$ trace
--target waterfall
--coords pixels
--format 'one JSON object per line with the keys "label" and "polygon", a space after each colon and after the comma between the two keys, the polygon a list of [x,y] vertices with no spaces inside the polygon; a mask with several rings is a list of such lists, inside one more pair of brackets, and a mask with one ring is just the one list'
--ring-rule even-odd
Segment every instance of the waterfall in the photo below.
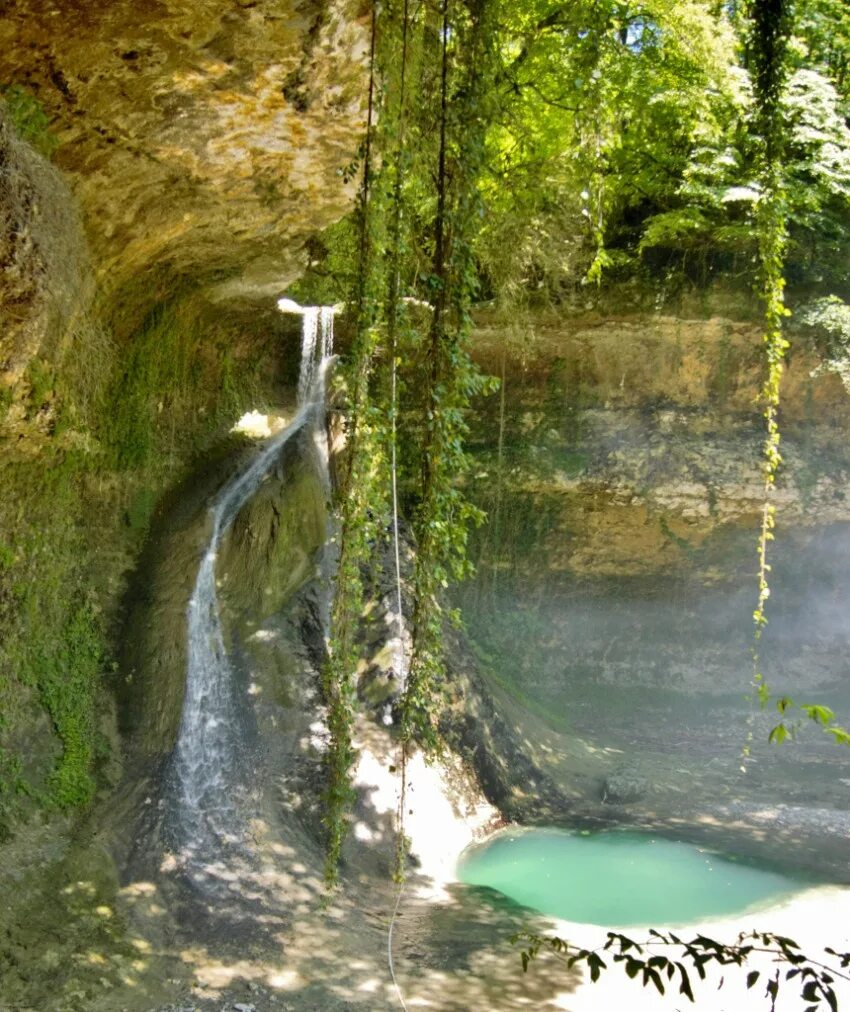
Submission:
{"label": "waterfall", "polygon": [[[327,360],[331,357],[333,349],[333,335],[334,307],[305,307],[299,311],[302,316],[302,352],[298,391],[299,404],[304,404],[311,399],[311,390],[315,398],[315,389],[319,374]],[[318,356],[316,352],[318,346],[320,351]]]}
{"label": "waterfall", "polygon": [[244,821],[240,814],[240,770],[244,752],[240,713],[246,702],[241,698],[224,640],[217,590],[215,567],[219,545],[239,511],[253,495],[291,436],[309,426],[317,448],[323,448],[318,466],[327,474],[327,446],[323,423],[326,372],[333,350],[333,308],[296,307],[303,317],[297,413],[289,425],[269,440],[261,452],[222,489],[211,507],[212,531],[203,555],[187,612],[187,673],[185,697],[176,746],[172,755],[171,800],[172,829],[177,844],[187,857],[213,857],[224,843],[240,840]]}
{"label": "waterfall", "polygon": [[319,307],[305,307],[302,314],[302,348],[300,372],[298,388],[298,397],[299,405],[303,404],[307,399],[314,383],[316,368],[316,347],[318,335],[319,319]]}

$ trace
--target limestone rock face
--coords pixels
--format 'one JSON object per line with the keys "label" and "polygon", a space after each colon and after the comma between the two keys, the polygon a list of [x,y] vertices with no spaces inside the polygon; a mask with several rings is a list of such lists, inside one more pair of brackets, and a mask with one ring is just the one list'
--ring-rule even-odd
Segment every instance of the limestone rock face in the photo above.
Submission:
{"label": "limestone rock face", "polygon": [[342,216],[351,207],[352,185],[343,182],[341,170],[354,159],[364,125],[366,26],[349,0],[121,0],[93,4],[80,0],[17,0],[5,6],[0,24],[0,84],[23,86],[43,104],[59,142],[53,161],[67,176],[79,202],[102,284],[120,281],[154,263],[179,274],[202,276],[217,284],[219,296],[273,295],[301,271],[304,239]]}
{"label": "limestone rock face", "polygon": [[[498,522],[489,538],[501,537],[504,545],[489,544],[488,553],[507,553],[498,565],[522,570],[529,579],[558,574],[567,580],[651,575],[696,570],[707,583],[722,577],[712,542],[719,534],[735,543],[738,533],[757,530],[764,499],[762,460],[764,425],[758,399],[763,370],[760,324],[713,315],[704,318],[654,314],[558,316],[553,313],[516,321],[480,313],[472,349],[484,371],[504,378],[504,404],[498,395],[481,404],[472,428],[476,457],[475,495]],[[825,370],[822,349],[797,333],[781,387],[782,466],[772,497],[781,527],[806,528],[848,522],[850,400],[839,376]],[[524,551],[511,553],[513,543],[522,543]]]}

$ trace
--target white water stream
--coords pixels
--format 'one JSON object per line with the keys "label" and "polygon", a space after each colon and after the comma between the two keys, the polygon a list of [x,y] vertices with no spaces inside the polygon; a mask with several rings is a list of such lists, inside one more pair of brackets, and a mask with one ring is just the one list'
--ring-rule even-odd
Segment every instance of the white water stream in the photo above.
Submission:
{"label": "white water stream", "polygon": [[276,461],[283,446],[302,429],[311,428],[323,479],[327,484],[328,454],[324,428],[325,376],[333,352],[333,307],[300,307],[290,304],[279,306],[283,312],[299,312],[303,319],[297,414],[285,428],[270,439],[259,454],[222,489],[211,507],[212,527],[187,610],[187,669],[186,690],[176,746],[172,757],[171,828],[182,856],[189,861],[212,859],[225,843],[236,843],[243,837],[245,816],[240,798],[244,793],[246,747],[243,739],[245,723],[240,717],[246,705],[225,645],[217,592],[216,561],[221,540],[246,502],[251,498]]}

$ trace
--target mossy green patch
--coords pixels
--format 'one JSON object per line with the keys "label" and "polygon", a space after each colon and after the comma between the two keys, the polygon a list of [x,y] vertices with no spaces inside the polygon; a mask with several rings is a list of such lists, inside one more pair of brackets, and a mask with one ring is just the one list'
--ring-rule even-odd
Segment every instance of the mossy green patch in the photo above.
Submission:
{"label": "mossy green patch", "polygon": [[2,424],[6,414],[14,399],[14,392],[11,386],[4,384],[0,384],[0,424]]}
{"label": "mossy green patch", "polygon": [[233,348],[233,323],[214,316],[192,290],[170,294],[147,311],[126,340],[107,401],[104,430],[110,465],[121,471],[144,469],[169,470],[195,446],[199,435],[237,417],[248,399],[259,391],[263,358],[262,353],[239,357]]}
{"label": "mossy green patch", "polygon": [[42,407],[52,399],[55,385],[55,374],[54,369],[40,358],[34,358],[29,363],[26,374],[30,389],[28,398],[27,417],[32,418],[40,411]]}
{"label": "mossy green patch", "polygon": [[5,103],[7,114],[19,137],[28,143],[45,157],[50,158],[58,145],[58,138],[50,131],[50,120],[41,102],[25,88],[17,84],[0,85],[0,95]]}
{"label": "mossy green patch", "polygon": [[[61,745],[59,761],[44,783],[30,785],[47,804],[63,807],[85,803],[92,796],[95,714],[104,658],[107,652],[105,633],[79,567],[86,550],[78,524],[80,513],[79,474],[82,463],[79,455],[59,453],[52,460],[24,462],[6,469],[4,476],[17,493],[16,549],[4,545],[2,575],[5,608],[2,616],[5,636],[0,651],[0,676],[8,685],[13,681],[34,689]],[[7,789],[16,785],[7,777]]]}
{"label": "mossy green patch", "polygon": [[89,601],[75,606],[51,653],[43,657],[39,680],[39,690],[45,707],[52,719],[63,746],[63,755],[48,783],[50,801],[61,807],[86,804],[94,792],[94,782],[91,776],[94,754],[95,724],[95,694],[100,682],[104,656],[104,635],[96,614]]}
{"label": "mossy green patch", "polygon": [[143,485],[132,494],[125,513],[126,524],[132,534],[143,538],[148,532],[157,497],[156,489],[148,485]]}
{"label": "mossy green patch", "polygon": [[209,306],[192,286],[146,276],[111,296],[112,313],[94,304],[69,314],[68,333],[48,342],[26,368],[26,419],[33,419],[49,406],[53,425],[32,427],[33,440],[19,437],[0,458],[0,764],[0,835],[36,808],[63,809],[84,807],[94,794],[105,746],[100,728],[110,712],[106,675],[112,666],[111,630],[117,628],[125,574],[133,567],[151,528],[155,507],[167,490],[192,471],[246,408],[263,408],[278,372],[274,332],[265,344],[243,334],[244,319]]}

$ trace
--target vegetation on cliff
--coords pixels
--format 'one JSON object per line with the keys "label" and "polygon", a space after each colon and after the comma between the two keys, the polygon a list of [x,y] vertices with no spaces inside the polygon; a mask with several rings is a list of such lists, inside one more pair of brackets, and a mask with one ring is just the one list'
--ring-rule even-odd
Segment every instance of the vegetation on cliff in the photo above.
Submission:
{"label": "vegetation on cliff", "polygon": [[[349,302],[352,340],[344,381],[348,396],[348,457],[340,488],[340,563],[323,687],[329,714],[326,878],[333,885],[348,823],[364,577],[377,540],[398,533],[398,508],[408,515],[417,549],[412,580],[411,651],[398,667],[396,705],[403,772],[413,742],[437,749],[446,685],[442,634],[455,615],[443,591],[468,573],[468,531],[482,519],[463,485],[470,404],[495,386],[475,369],[468,350],[474,304],[558,307],[631,287],[662,303],[673,291],[722,283],[757,292],[765,310],[765,504],[759,549],[756,641],[766,621],[774,513],[769,500],[779,468],[779,390],[787,351],[785,282],[803,308],[800,322],[826,333],[827,368],[846,369],[850,188],[848,13],[841,1],[737,3],[509,0],[395,0],[370,9],[371,51],[366,139],[338,168],[340,191],[361,179],[357,212],[307,244],[312,267],[291,293],[304,301]],[[278,364],[277,352],[242,309],[224,311],[207,300],[217,278],[215,264],[200,267],[170,213],[156,249],[188,254],[124,281],[113,291],[96,291],[75,204],[49,159],[57,144],[44,109],[25,89],[11,84],[0,109],[0,165],[3,169],[0,303],[11,324],[1,337],[0,434],[4,439],[0,478],[0,834],[25,810],[85,807],[109,753],[103,689],[112,674],[121,583],[150,528],[156,501],[249,402],[268,395],[264,364]],[[273,232],[280,192],[265,170],[250,182],[263,229]],[[308,107],[304,62],[273,97]],[[840,741],[850,741],[827,708],[809,704],[802,710]],[[756,658],[755,682],[763,702],[770,696]],[[405,867],[402,792],[398,875]],[[639,970],[681,968],[631,959]],[[499,420],[499,466],[504,448],[504,399]],[[824,980],[810,974],[801,978],[805,994]],[[148,247],[139,239],[134,254],[137,265]],[[346,88],[341,105],[359,105]],[[531,947],[559,946],[534,936]],[[818,994],[830,1005],[828,981]],[[24,741],[35,726],[36,748]]]}
{"label": "vegetation on cliff", "polygon": [[[440,590],[464,572],[467,531],[476,514],[459,493],[466,411],[481,382],[470,370],[466,349],[471,304],[486,295],[503,301],[561,300],[571,287],[642,278],[657,286],[707,281],[718,272],[757,288],[764,307],[766,371],[761,397],[767,433],[764,444],[765,503],[759,543],[758,601],[755,613],[754,682],[763,705],[770,697],[757,657],[769,593],[767,550],[775,522],[771,496],[779,467],[779,389],[788,342],[784,334],[786,269],[821,293],[841,283],[839,267],[822,258],[816,278],[806,271],[801,249],[823,241],[838,220],[837,249],[848,247],[850,133],[839,111],[841,76],[811,38],[795,37],[791,5],[754,2],[742,11],[725,6],[649,4],[634,12],[617,3],[530,8],[444,1],[413,17],[407,4],[372,17],[374,69],[377,34],[392,54],[385,78],[401,87],[385,96],[377,145],[386,160],[379,175],[374,168],[371,124],[365,149],[357,251],[357,348],[351,381],[354,431],[374,404],[384,416],[384,459],[394,445],[397,382],[415,394],[408,399],[407,428],[418,436],[403,458],[404,488],[417,542],[409,670],[398,670],[402,785],[399,834],[403,841],[404,767],[410,740],[435,748],[443,688],[441,641],[446,616]],[[364,488],[356,447],[345,493],[342,550],[349,566],[337,586],[336,615],[346,614],[346,631],[357,612],[370,540],[352,517],[352,489]],[[335,784],[344,784],[353,757],[350,742],[354,696],[349,651],[339,655],[345,671],[329,670],[326,693],[346,693],[345,718],[332,726]],[[328,879],[334,882],[345,817],[344,791],[332,786]],[[331,251],[298,291],[345,282]],[[829,974],[802,978],[806,999],[834,1003]],[[802,710],[841,742],[850,740],[827,708],[809,704]],[[399,312],[409,321],[409,303],[427,304],[428,319],[407,324],[407,345],[397,345]],[[420,72],[415,115],[404,105],[409,60]],[[405,232],[374,235],[371,228],[394,211]],[[390,519],[370,495],[373,528],[390,527]],[[384,257],[389,260],[387,287],[365,281],[380,276]],[[704,957],[722,961],[732,950],[717,947]],[[780,742],[787,731],[781,722],[771,736]],[[659,978],[653,960],[643,982]],[[373,488],[375,455],[370,452],[368,474]],[[767,986],[774,999],[779,978]]]}
{"label": "vegetation on cliff", "polygon": [[157,498],[246,407],[267,400],[276,353],[273,329],[264,344],[246,333],[244,316],[217,312],[198,296],[196,284],[153,272],[107,297],[96,290],[78,212],[66,184],[46,157],[55,147],[39,105],[20,89],[8,89],[0,109],[0,145],[4,167],[0,251],[4,272],[0,298],[4,319],[0,381],[0,628],[0,835],[8,832],[16,819],[35,808],[62,809],[84,806],[94,795],[97,769],[107,770],[113,722],[107,689],[113,666],[122,581],[147,535]]}
{"label": "vegetation on cliff", "polygon": [[[467,530],[477,515],[460,494],[466,408],[483,383],[470,368],[466,346],[471,304],[489,298],[506,305],[556,304],[605,285],[637,284],[664,297],[670,290],[722,276],[727,285],[755,286],[765,306],[767,374],[761,395],[768,431],[764,449],[766,498],[780,466],[777,403],[787,341],[782,329],[786,275],[793,276],[798,292],[839,298],[844,293],[842,265],[850,248],[850,134],[844,115],[848,95],[845,62],[824,38],[848,23],[846,12],[832,4],[794,16],[789,6],[648,3],[635,6],[613,2],[573,4],[433,3],[414,9],[400,2],[382,7],[373,26],[373,100],[381,115],[349,172],[364,171],[360,213],[315,244],[316,262],[296,289],[297,295],[337,300],[354,290],[358,333],[352,379],[355,448],[358,421],[377,408],[369,427],[370,525],[388,528],[387,499],[375,486],[376,446],[388,460],[395,381],[405,403],[399,471],[419,550],[415,580],[412,659],[401,707],[403,723],[415,719],[415,736],[429,741],[439,707],[441,587],[464,573]],[[368,553],[369,538],[359,534],[358,562],[347,559],[356,526],[351,489],[364,485],[356,451],[344,503],[343,553],[352,579],[338,584],[338,613]],[[757,631],[765,621],[773,508],[767,503],[761,534]],[[415,304],[430,306],[428,319],[416,319]]]}

